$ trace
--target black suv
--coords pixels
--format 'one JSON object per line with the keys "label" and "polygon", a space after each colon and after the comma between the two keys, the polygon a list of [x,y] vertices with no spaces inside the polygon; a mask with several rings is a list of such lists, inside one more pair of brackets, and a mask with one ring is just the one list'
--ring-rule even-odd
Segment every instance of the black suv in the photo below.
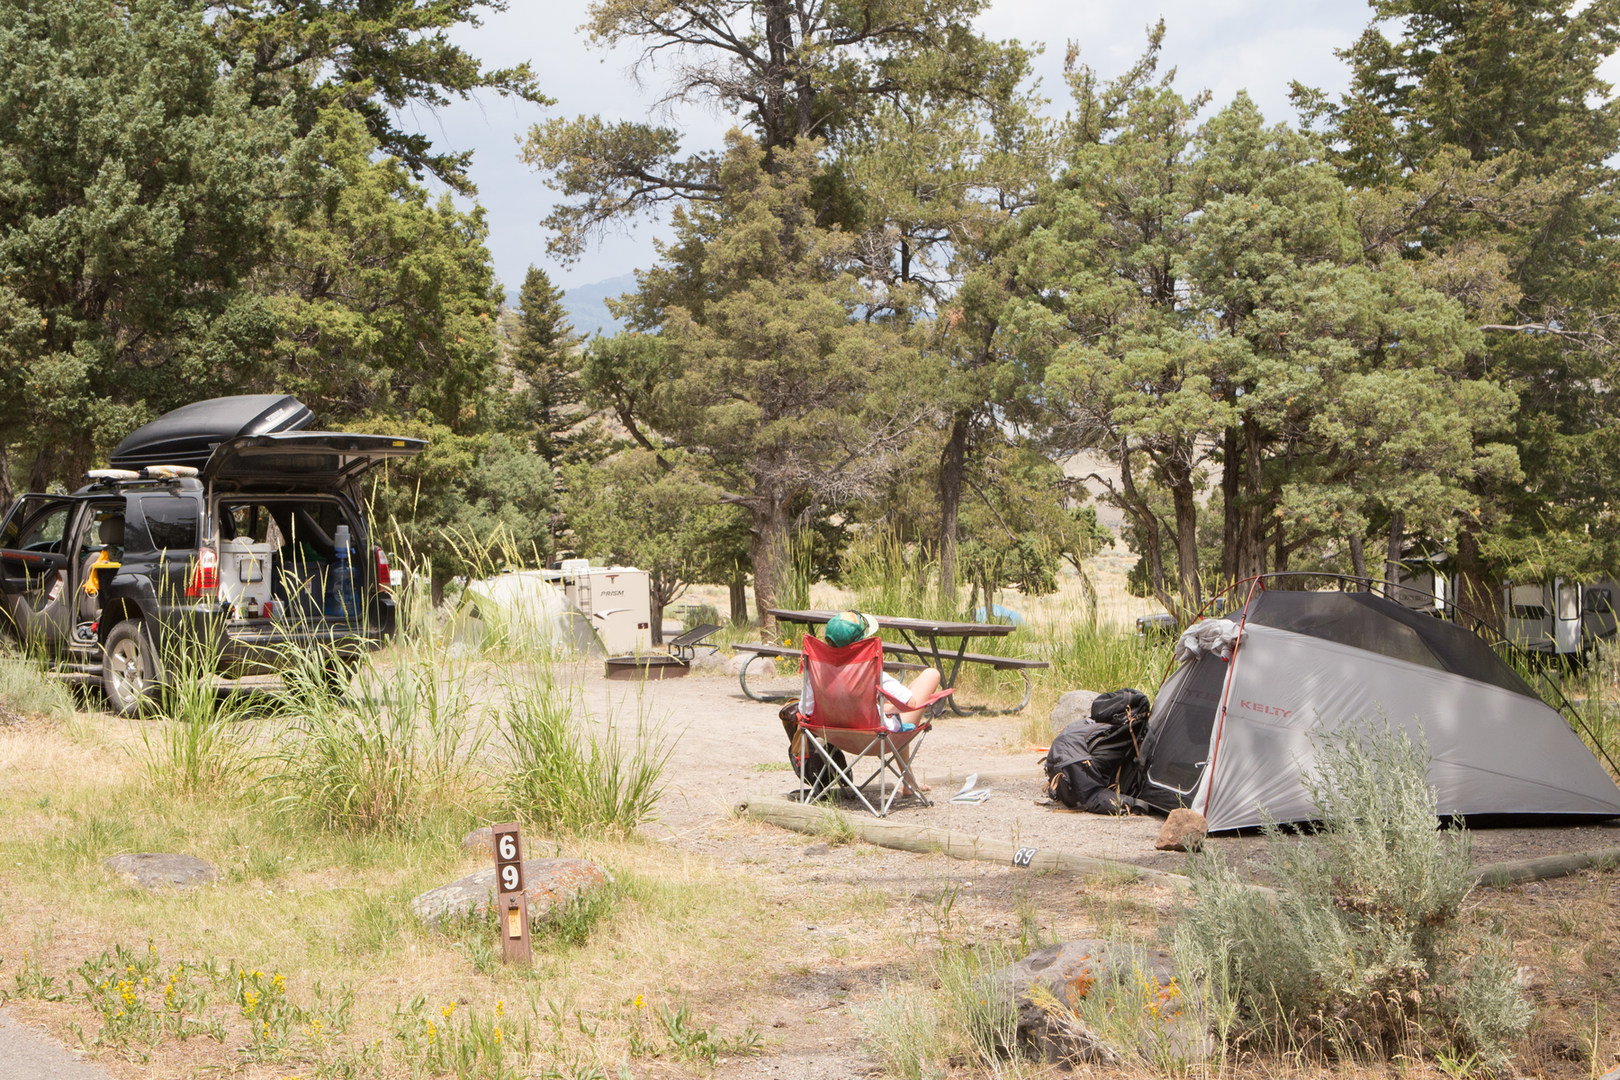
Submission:
{"label": "black suv", "polygon": [[313,413],[290,395],[253,395],[206,400],[168,413],[130,434],[114,451],[109,469],[91,471],[89,484],[71,495],[27,494],[16,500],[0,525],[0,622],[54,659],[59,670],[99,675],[113,711],[133,716],[161,676],[159,656],[177,631],[217,646],[220,671],[274,670],[288,643],[320,643],[341,666],[383,643],[394,632],[395,616],[387,557],[370,543],[357,485],[361,475],[387,458],[413,455],[425,446],[421,439],[307,430]]}

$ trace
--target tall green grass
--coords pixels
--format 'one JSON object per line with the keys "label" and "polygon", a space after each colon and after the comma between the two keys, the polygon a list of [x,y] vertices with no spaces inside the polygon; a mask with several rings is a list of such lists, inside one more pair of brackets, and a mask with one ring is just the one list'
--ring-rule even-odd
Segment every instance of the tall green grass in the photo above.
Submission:
{"label": "tall green grass", "polygon": [[844,584],[855,596],[855,607],[859,610],[881,615],[955,621],[966,617],[960,588],[948,597],[939,590],[940,565],[937,555],[925,551],[921,544],[905,543],[891,529],[875,529],[852,540],[845,552],[843,563]]}
{"label": "tall green grass", "polygon": [[1048,677],[1054,687],[1103,691],[1133,686],[1152,697],[1170,671],[1174,653],[1173,641],[1159,638],[1144,639],[1133,630],[1115,624],[1076,617],[1057,621],[1048,625],[1048,633],[1037,649],[1038,656],[1052,664]]}
{"label": "tall green grass", "polygon": [[495,719],[509,757],[501,792],[513,811],[545,832],[626,836],[652,818],[664,787],[663,774],[673,747],[639,713],[633,734],[623,730],[610,714],[604,733],[597,733],[580,722],[589,723],[580,691],[559,684],[548,666],[525,669],[506,688],[505,700]]}
{"label": "tall green grass", "polygon": [[228,794],[246,785],[255,769],[259,723],[266,707],[250,695],[218,685],[218,646],[194,631],[178,627],[165,637],[160,657],[163,676],[156,697],[139,729],[140,743],[137,753],[149,787],[173,795]]}
{"label": "tall green grass", "polygon": [[74,713],[74,703],[66,685],[48,675],[41,660],[20,650],[11,642],[0,638],[0,709],[25,716],[45,716],[57,719],[65,719]]}
{"label": "tall green grass", "polygon": [[352,694],[332,680],[331,669],[342,660],[319,644],[290,647],[285,656],[290,718],[271,750],[272,783],[280,792],[276,804],[287,812],[336,830],[359,833],[407,830],[435,810],[453,808],[472,814],[486,788],[473,766],[489,736],[478,712],[470,708],[469,665],[453,661],[439,648],[407,642],[383,663],[365,662]]}

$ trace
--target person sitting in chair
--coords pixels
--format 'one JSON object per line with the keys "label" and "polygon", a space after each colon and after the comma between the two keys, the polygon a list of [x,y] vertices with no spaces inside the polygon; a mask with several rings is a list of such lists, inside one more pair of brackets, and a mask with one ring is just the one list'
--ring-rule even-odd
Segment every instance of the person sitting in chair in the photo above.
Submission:
{"label": "person sitting in chair", "polygon": [[[890,696],[906,700],[915,705],[915,709],[902,711],[880,693],[875,701],[882,714],[883,726],[891,732],[911,731],[922,716],[923,708],[940,684],[940,671],[931,667],[920,672],[909,686],[885,671],[880,674],[880,688]],[[825,626],[823,638],[831,646],[842,648],[880,633],[875,616],[854,611],[844,611],[834,616]],[[798,708],[804,715],[813,712],[814,702],[811,684],[807,674],[804,680]],[[909,744],[897,748],[896,754],[909,769],[910,748]],[[930,786],[919,782],[917,786],[920,791],[932,790]],[[904,793],[909,795],[918,793],[907,788]]]}

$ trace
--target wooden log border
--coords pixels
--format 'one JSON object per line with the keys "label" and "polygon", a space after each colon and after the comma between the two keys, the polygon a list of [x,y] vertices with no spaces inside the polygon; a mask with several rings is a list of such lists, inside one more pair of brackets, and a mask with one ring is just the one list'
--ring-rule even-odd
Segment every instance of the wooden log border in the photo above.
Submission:
{"label": "wooden log border", "polygon": [[1519,883],[1542,880],[1574,874],[1591,867],[1612,871],[1620,868],[1620,846],[1582,852],[1561,854],[1532,859],[1488,864],[1476,868],[1476,883],[1486,887],[1501,888]]}
{"label": "wooden log border", "polygon": [[[930,827],[897,823],[864,816],[845,815],[850,826],[860,839],[881,847],[924,854],[939,852],[953,858],[994,862],[1040,871],[1056,871],[1185,887],[1186,876],[1116,861],[1085,856],[1053,848],[1036,848],[1026,859],[1023,854],[1032,850],[1011,843]],[[831,808],[801,803],[779,797],[752,796],[736,806],[739,814],[812,836],[824,831],[827,814],[835,812]]]}
{"label": "wooden log border", "polygon": [[[863,841],[886,848],[924,854],[939,852],[955,859],[987,861],[1039,871],[1062,872],[1167,885],[1178,889],[1187,887],[1186,875],[1113,860],[1096,858],[1053,848],[1020,848],[1011,843],[932,827],[897,823],[860,815],[843,815],[853,831]],[[1620,846],[1588,851],[1481,865],[1475,869],[1475,885],[1494,888],[1570,875],[1589,868],[1620,869]],[[737,814],[805,834],[818,835],[824,832],[827,815],[838,812],[834,808],[806,804],[775,796],[750,796],[736,806]],[[1261,891],[1272,892],[1268,887],[1256,885]]]}

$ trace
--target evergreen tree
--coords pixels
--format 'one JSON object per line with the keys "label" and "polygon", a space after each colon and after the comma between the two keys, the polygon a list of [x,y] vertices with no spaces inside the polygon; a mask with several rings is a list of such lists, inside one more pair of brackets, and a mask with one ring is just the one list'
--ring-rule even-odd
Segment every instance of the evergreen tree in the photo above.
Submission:
{"label": "evergreen tree", "polygon": [[291,174],[300,146],[281,107],[253,108],[241,80],[222,78],[196,8],[170,0],[91,4],[45,0],[33,4],[0,4],[0,238],[0,341],[9,342],[0,359],[0,488],[8,488],[14,459],[33,489],[73,479],[131,428],[156,412],[242,385],[238,356],[262,348],[274,333],[272,319],[243,283],[272,240],[276,207],[299,198]]}
{"label": "evergreen tree", "polygon": [[533,433],[534,448],[549,464],[556,464],[573,442],[568,432],[583,419],[582,394],[577,353],[578,340],[562,304],[563,291],[554,286],[543,270],[530,265],[520,291],[514,338],[509,355],[514,369],[523,381],[515,408],[518,417]]}
{"label": "evergreen tree", "polygon": [[[878,8],[797,0],[597,0],[588,25],[595,40],[605,45],[640,44],[643,65],[673,57],[667,101],[705,101],[740,116],[741,125],[764,151],[768,168],[775,169],[776,151],[805,139],[837,146],[860,135],[880,105],[984,102],[1012,89],[1027,70],[1027,52],[1015,43],[992,43],[968,28],[987,0],[896,0]],[[554,252],[576,256],[592,234],[673,201],[716,204],[724,199],[719,153],[683,153],[679,131],[667,127],[584,116],[535,126],[525,143],[524,155],[567,200],[546,219]],[[823,222],[858,223],[857,198],[836,168],[818,177],[814,199]]]}
{"label": "evergreen tree", "polygon": [[1463,603],[1485,613],[1497,611],[1500,579],[1540,580],[1557,574],[1588,579],[1620,572],[1620,519],[1612,493],[1620,489],[1620,350],[1610,328],[1620,304],[1612,266],[1620,222],[1611,158],[1620,148],[1620,106],[1598,74],[1599,65],[1620,46],[1620,3],[1517,0],[1488,5],[1457,5],[1428,0],[1377,0],[1374,23],[1355,45],[1339,54],[1351,65],[1352,87],[1338,102],[1296,85],[1295,97],[1331,140],[1334,162],[1350,181],[1373,188],[1360,224],[1364,243],[1376,257],[1404,259],[1424,281],[1455,299],[1481,333],[1464,364],[1470,378],[1501,381],[1518,395],[1513,440],[1525,474],[1520,482],[1499,474],[1472,482],[1469,513],[1458,521],[1457,544]]}
{"label": "evergreen tree", "polygon": [[674,283],[670,294],[699,298],[690,307],[672,303],[661,311],[663,331],[654,341],[645,335],[619,335],[646,346],[586,358],[587,382],[614,394],[637,442],[656,449],[655,433],[702,458],[704,475],[720,488],[722,500],[745,508],[750,517],[755,597],[762,619],[776,602],[792,527],[825,508],[850,501],[872,491],[898,451],[930,410],[916,400],[927,392],[908,341],[897,326],[860,317],[872,298],[858,274],[853,239],[841,231],[816,226],[811,202],[818,148],[812,144],[777,151],[775,172],[766,169],[763,147],[733,131],[719,176],[725,197],[718,206],[676,211],[676,241],[665,249],[666,263],[643,276],[643,296],[658,282]]}
{"label": "evergreen tree", "polygon": [[[1137,70],[1123,88],[1078,79],[1080,116],[1102,117],[1091,131],[1081,130],[1065,173],[1030,218],[1027,236],[1012,252],[1018,289],[1002,331],[1010,347],[1045,368],[1046,395],[1059,445],[1100,452],[1119,469],[1105,497],[1128,515],[1155,595],[1173,610],[1197,609],[1201,601],[1199,546],[1202,495],[1217,464],[1221,472],[1221,577],[1229,580],[1287,566],[1296,554],[1327,541],[1358,544],[1375,509],[1407,509],[1433,502],[1458,510],[1469,501],[1459,485],[1488,476],[1508,480],[1516,473],[1513,453],[1490,438],[1511,409],[1512,397],[1485,380],[1460,388],[1455,375],[1472,338],[1459,306],[1424,286],[1399,258],[1377,263],[1363,254],[1351,194],[1319,160],[1309,140],[1283,126],[1267,127],[1245,95],[1194,131],[1194,105]],[[1368,419],[1386,399],[1397,416],[1420,404],[1434,422],[1405,430],[1399,466],[1369,440],[1381,430]],[[1399,470],[1406,480],[1381,483]]]}
{"label": "evergreen tree", "polygon": [[314,127],[328,108],[340,107],[360,117],[375,144],[397,158],[420,180],[428,172],[463,195],[474,191],[466,174],[471,152],[436,152],[427,136],[398,129],[394,117],[411,106],[434,108],[485,89],[539,104],[547,104],[527,63],[509,69],[487,70],[450,36],[458,27],[479,25],[482,11],[504,11],[505,0],[210,0],[206,26],[229,68],[248,89],[256,108],[285,104],[304,132]]}

